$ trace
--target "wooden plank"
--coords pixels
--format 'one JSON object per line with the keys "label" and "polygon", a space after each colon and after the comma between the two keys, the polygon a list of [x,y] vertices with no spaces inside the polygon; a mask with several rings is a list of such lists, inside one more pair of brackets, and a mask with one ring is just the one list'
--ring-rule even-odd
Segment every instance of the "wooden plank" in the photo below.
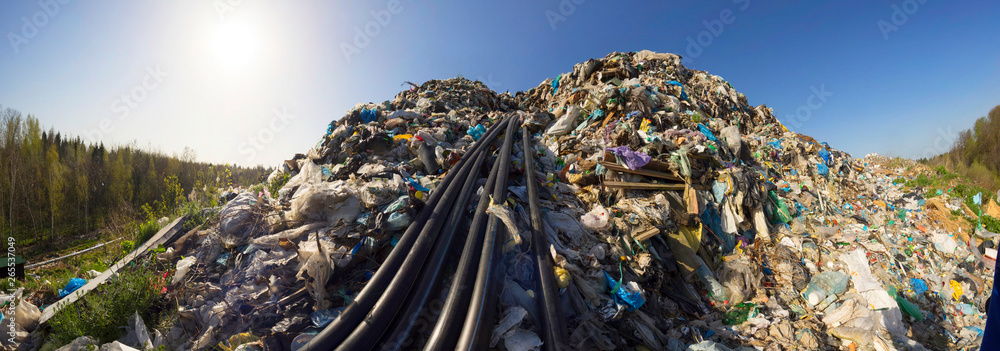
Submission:
{"label": "wooden plank", "polygon": [[607,168],[612,170],[636,174],[652,177],[683,182],[683,179],[674,175],[656,171],[647,170],[640,168],[641,169],[632,170],[627,167],[622,166],[616,163],[605,161],[598,162],[603,166]]}
{"label": "wooden plank", "polygon": [[25,266],[25,269],[30,269],[41,266],[56,262],[67,258],[76,256],[84,253],[89,252],[102,247],[106,245],[117,241],[123,238],[118,238],[113,240],[103,243],[98,244],[92,247],[66,255],[45,261],[44,262],[36,263]]}
{"label": "wooden plank", "polygon": [[[667,163],[662,162],[654,160],[650,160],[646,165],[642,167],[642,169],[654,171],[668,174],[672,171]],[[605,149],[604,160],[617,164],[617,156],[613,153],[606,150]]]}
{"label": "wooden plank", "polygon": [[[603,181],[604,186],[614,188],[649,190],[670,190],[683,191],[685,188],[685,184],[666,184],[644,183],[623,182],[617,181]],[[708,190],[710,187],[702,186],[692,186],[697,190]]]}
{"label": "wooden plank", "polygon": [[43,311],[38,325],[44,324],[60,310],[65,307],[77,301],[83,296],[104,282],[116,273],[123,267],[130,263],[157,243],[167,240],[179,233],[184,217],[179,217],[159,231],[142,245],[124,257],[98,276],[88,281],[84,286],[48,307]]}

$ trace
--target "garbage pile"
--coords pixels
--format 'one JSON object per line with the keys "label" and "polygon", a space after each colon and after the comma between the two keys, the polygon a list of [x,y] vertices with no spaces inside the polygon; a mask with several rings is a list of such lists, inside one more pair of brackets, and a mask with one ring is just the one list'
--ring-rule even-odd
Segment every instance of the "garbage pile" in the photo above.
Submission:
{"label": "garbage pile", "polygon": [[603,350],[799,350],[803,349],[904,350],[976,348],[982,336],[996,255],[995,235],[949,218],[955,206],[946,194],[925,194],[920,187],[906,193],[894,180],[919,165],[900,166],[874,154],[860,160],[807,136],[788,131],[766,105],[753,106],[723,78],[682,66],[678,55],[641,51],[588,60],[526,92],[496,94],[480,82],[459,78],[415,84],[388,102],[359,104],[331,124],[315,147],[284,163],[268,180],[287,172],[292,178],[274,195],[265,190],[235,194],[219,211],[219,225],[187,233],[158,257],[176,268],[170,293],[181,306],[177,323],[161,336],[168,348],[319,349],[454,349],[466,346],[504,350],[579,348]]}

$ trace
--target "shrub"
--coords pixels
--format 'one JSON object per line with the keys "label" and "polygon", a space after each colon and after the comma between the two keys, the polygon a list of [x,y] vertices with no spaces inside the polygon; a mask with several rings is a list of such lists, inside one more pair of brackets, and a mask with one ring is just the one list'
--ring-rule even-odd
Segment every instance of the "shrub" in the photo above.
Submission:
{"label": "shrub", "polygon": [[141,223],[138,228],[135,242],[144,243],[159,231],[160,227],[156,219],[150,219],[145,222]]}
{"label": "shrub", "polygon": [[271,195],[276,197],[279,190],[289,181],[290,177],[288,173],[281,172],[277,177],[268,184],[268,189]]}

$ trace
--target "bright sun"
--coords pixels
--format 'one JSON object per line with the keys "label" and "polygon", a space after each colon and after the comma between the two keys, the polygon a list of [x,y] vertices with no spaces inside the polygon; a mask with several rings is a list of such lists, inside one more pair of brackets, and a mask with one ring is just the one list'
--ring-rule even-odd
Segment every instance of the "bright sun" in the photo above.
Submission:
{"label": "bright sun", "polygon": [[257,52],[257,42],[253,32],[244,22],[234,21],[226,21],[217,28],[212,41],[212,47],[215,56],[221,65],[233,68],[242,68],[253,62]]}

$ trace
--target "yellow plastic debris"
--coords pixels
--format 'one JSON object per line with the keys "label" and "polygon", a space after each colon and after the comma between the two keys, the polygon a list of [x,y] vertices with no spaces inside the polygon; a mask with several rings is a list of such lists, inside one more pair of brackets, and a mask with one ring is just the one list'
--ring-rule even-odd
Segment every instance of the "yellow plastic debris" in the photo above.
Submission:
{"label": "yellow plastic debris", "polygon": [[571,278],[570,273],[565,269],[561,267],[554,267],[554,270],[557,277],[557,285],[560,289],[565,288],[569,285]]}
{"label": "yellow plastic debris", "polygon": [[393,137],[393,141],[395,142],[401,140],[405,140],[409,141],[414,136],[411,134],[404,134],[400,135],[397,135]]}
{"label": "yellow plastic debris", "polygon": [[952,296],[956,301],[959,300],[963,296],[964,292],[961,284],[954,280],[950,280],[950,284],[953,290]]}

